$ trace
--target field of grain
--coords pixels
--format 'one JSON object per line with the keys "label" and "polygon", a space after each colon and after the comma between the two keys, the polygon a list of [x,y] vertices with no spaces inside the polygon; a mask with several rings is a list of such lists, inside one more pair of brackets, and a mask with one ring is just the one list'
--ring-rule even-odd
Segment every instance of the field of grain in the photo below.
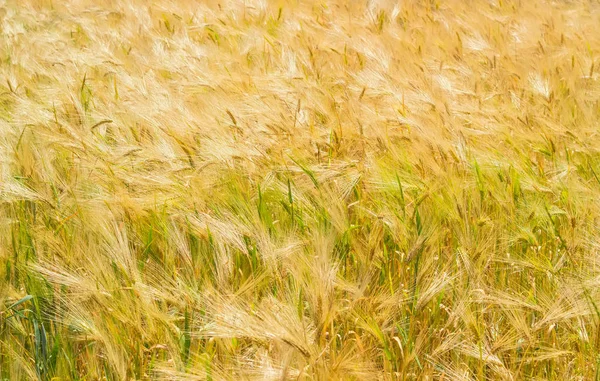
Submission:
{"label": "field of grain", "polygon": [[1,0],[0,11],[0,381],[193,380],[600,380],[600,3],[590,0],[322,0],[209,0]]}

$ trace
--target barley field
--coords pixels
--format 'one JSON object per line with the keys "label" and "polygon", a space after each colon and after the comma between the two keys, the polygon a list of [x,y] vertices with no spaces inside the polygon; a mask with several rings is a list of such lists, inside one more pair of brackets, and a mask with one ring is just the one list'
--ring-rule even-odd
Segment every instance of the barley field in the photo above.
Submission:
{"label": "barley field", "polygon": [[1,0],[0,11],[0,381],[55,381],[78,380],[600,380],[600,3],[590,0],[271,0]]}

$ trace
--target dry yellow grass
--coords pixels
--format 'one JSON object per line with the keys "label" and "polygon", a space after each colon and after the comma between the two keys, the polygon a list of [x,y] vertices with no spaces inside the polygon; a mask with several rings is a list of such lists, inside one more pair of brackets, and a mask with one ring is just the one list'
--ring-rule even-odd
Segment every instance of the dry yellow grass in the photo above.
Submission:
{"label": "dry yellow grass", "polygon": [[0,380],[484,380],[598,380],[600,356],[600,135],[600,5],[595,1],[490,0],[334,1],[5,0],[0,2]]}

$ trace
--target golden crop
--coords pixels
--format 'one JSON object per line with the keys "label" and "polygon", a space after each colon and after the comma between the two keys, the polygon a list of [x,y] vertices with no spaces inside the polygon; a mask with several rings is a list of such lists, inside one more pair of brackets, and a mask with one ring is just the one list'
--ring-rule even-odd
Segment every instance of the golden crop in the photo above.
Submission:
{"label": "golden crop", "polygon": [[590,0],[355,0],[293,1],[239,0],[0,0],[0,380],[17,380],[591,380],[600,378],[600,3]]}

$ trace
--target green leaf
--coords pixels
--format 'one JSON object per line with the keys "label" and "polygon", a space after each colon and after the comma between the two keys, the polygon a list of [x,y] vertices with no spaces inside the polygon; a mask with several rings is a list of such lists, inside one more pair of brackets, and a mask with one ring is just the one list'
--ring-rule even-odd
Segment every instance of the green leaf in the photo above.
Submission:
{"label": "green leaf", "polygon": [[26,295],[26,296],[14,303],[6,309],[9,310],[13,309],[16,307],[32,299],[34,297],[31,295]]}

